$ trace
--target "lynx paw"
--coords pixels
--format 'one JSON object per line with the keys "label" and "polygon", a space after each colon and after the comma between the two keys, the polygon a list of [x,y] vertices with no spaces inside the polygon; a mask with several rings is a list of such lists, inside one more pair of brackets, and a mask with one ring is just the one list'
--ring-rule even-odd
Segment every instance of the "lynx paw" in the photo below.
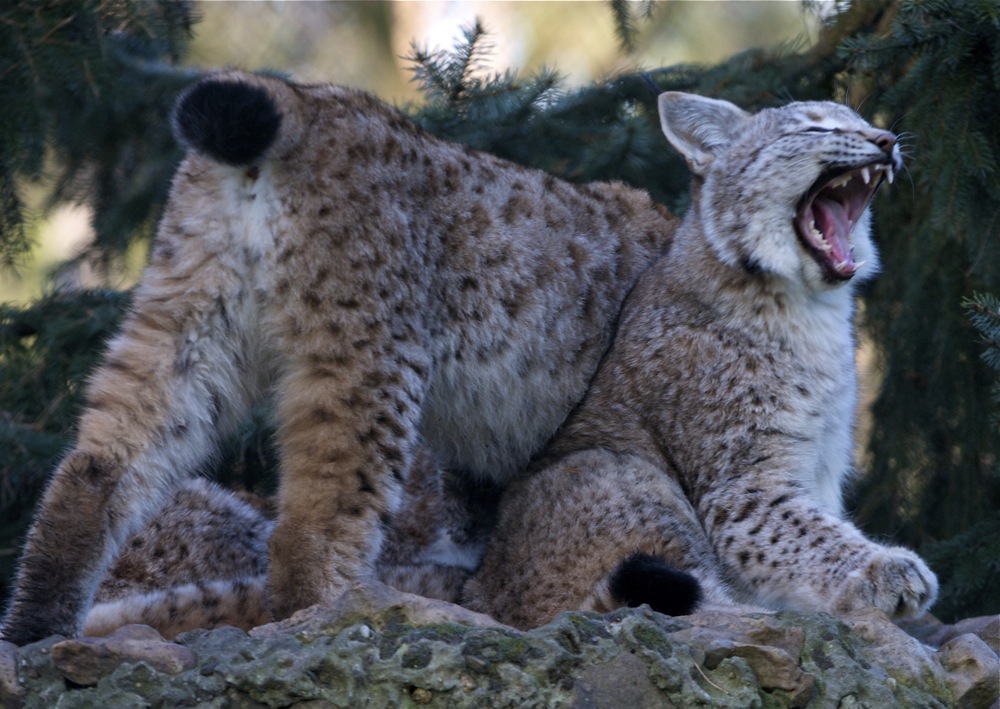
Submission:
{"label": "lynx paw", "polygon": [[845,613],[866,606],[875,606],[894,618],[917,615],[927,609],[936,598],[938,587],[936,576],[917,555],[906,549],[895,547],[884,547],[876,551],[867,564],[850,575],[843,590],[835,596],[834,612]]}

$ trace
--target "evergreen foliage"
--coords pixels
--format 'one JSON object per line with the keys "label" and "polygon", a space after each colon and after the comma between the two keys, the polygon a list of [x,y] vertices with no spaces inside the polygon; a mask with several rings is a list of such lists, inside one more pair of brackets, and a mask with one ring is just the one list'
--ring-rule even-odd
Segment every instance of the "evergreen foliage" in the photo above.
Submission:
{"label": "evergreen foliage", "polygon": [[86,375],[93,368],[107,338],[116,329],[129,295],[110,291],[85,291],[47,297],[25,309],[0,305],[0,478],[0,590],[6,598],[7,585],[12,576],[20,539],[45,481],[70,443]]}
{"label": "evergreen foliage", "polygon": [[616,32],[621,48],[628,53],[634,50],[638,31],[638,23],[636,18],[649,19],[652,15],[656,4],[651,0],[610,0],[609,5],[614,17]]}
{"label": "evergreen foliage", "polygon": [[665,145],[657,114],[656,100],[659,93],[670,90],[687,91],[727,98],[752,111],[792,100],[825,99],[835,93],[836,69],[843,65],[836,59],[833,44],[802,56],[789,48],[745,51],[714,67],[686,65],[624,73],[580,89],[565,90],[557,72],[547,69],[522,77],[511,71],[486,75],[480,70],[489,51],[488,37],[480,22],[464,29],[461,42],[452,50],[430,50],[415,44],[408,57],[426,102],[408,109],[412,117],[432,133],[574,181],[621,180],[649,191],[654,198],[681,212],[686,207],[689,176],[682,159]]}
{"label": "evergreen foliage", "polygon": [[[883,273],[866,299],[865,325],[879,347],[883,384],[873,409],[874,431],[869,442],[868,469],[855,493],[857,517],[869,532],[892,537],[934,559],[945,559],[976,528],[977,545],[962,545],[986,578],[998,557],[987,552],[1000,544],[996,512],[1000,504],[1000,479],[994,473],[998,439],[989,422],[997,403],[988,396],[993,375],[979,356],[975,332],[961,310],[962,301],[976,291],[996,291],[1000,285],[1000,181],[996,153],[1000,141],[1000,31],[1000,3],[995,1],[923,0],[888,7],[879,31],[860,33],[843,41],[840,52],[854,76],[863,111],[901,132],[912,153],[909,184],[901,179],[878,205],[876,230],[883,254]],[[946,577],[941,608],[958,607],[949,597],[955,590]]]}
{"label": "evergreen foliage", "polygon": [[[942,587],[945,591],[934,612],[944,617],[973,614],[984,615],[997,612],[996,590],[1000,585],[1000,509],[994,506],[980,519],[959,533],[928,546],[927,559],[938,574]],[[979,334],[980,346],[986,345],[980,358],[993,372],[995,378],[989,390],[995,407],[988,420],[994,439],[1000,432],[1000,298],[990,294],[977,294],[963,303],[971,324]],[[994,487],[1000,483],[1000,462],[993,458],[991,472],[983,482]]]}
{"label": "evergreen foliage", "polygon": [[[661,136],[655,105],[658,92],[679,89],[731,100],[751,111],[795,99],[840,99],[858,107],[873,123],[901,132],[909,153],[908,172],[876,201],[876,236],[883,254],[884,274],[866,295],[861,324],[878,349],[882,380],[865,467],[851,504],[866,530],[919,549],[941,575],[943,592],[938,612],[945,618],[997,611],[987,592],[997,585],[1000,539],[996,420],[1000,394],[989,392],[996,375],[979,356],[980,341],[961,304],[974,292],[1000,292],[1000,188],[995,151],[1000,144],[1000,0],[856,0],[838,4],[814,46],[747,51],[712,67],[680,66],[629,72],[570,91],[550,69],[526,76],[484,70],[490,44],[480,23],[470,26],[455,48],[435,51],[414,44],[410,56],[425,102],[405,109],[431,132],[576,181],[618,179],[641,187],[679,213],[686,209],[688,172]],[[76,199],[94,207],[98,254],[107,260],[148,235],[162,204],[177,155],[167,122],[174,95],[200,72],[178,67],[194,16],[188,3],[111,0],[17,0],[0,10],[0,94],[8,99],[0,120],[0,255],[9,260],[24,250],[24,212],[15,187],[48,171],[55,177],[50,203]],[[0,558],[0,575],[6,575],[39,489],[71,437],[82,378],[129,300],[126,295],[103,291],[52,295],[26,309],[0,309]],[[266,410],[262,407],[231,441],[213,473],[231,483],[256,488],[270,484],[275,461]],[[996,303],[983,297],[968,306],[996,365],[1000,358]],[[626,50],[651,3],[609,2]]]}
{"label": "evergreen foliage", "polygon": [[93,207],[97,241],[94,253],[106,258],[122,253],[133,240],[148,237],[164,201],[169,180],[179,156],[167,120],[176,91],[198,73],[177,68],[195,18],[189,1],[159,0],[138,3],[127,0],[7,0],[0,10],[0,127],[0,265],[13,265],[29,246],[25,207],[19,189],[21,182],[47,177],[52,187],[46,203],[83,202]]}

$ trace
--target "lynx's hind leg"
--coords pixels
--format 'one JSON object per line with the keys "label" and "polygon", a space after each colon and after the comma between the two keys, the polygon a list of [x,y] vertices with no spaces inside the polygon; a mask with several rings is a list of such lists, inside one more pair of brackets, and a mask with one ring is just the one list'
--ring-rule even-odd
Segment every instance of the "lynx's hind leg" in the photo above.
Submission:
{"label": "lynx's hind leg", "polygon": [[[424,384],[408,367],[422,367],[411,363],[382,365],[390,356],[367,359],[361,355],[355,371],[331,374],[318,365],[303,366],[285,378],[279,409],[282,474],[278,497],[279,517],[270,541],[269,597],[276,620],[317,602],[334,600],[351,585],[376,582],[375,567],[385,536],[403,496],[403,486],[418,445],[416,424]],[[375,390],[356,385],[356,381],[381,381],[384,386]]]}
{"label": "lynx's hind leg", "polygon": [[743,609],[731,596],[708,541],[681,489],[668,475],[637,456],[615,454],[597,449],[570,454],[545,470],[511,485],[501,501],[500,518],[478,572],[466,586],[466,605],[515,627],[530,628],[546,623],[561,611],[575,609],[605,612],[625,605],[647,603],[664,610],[685,614],[699,607]]}
{"label": "lynx's hind leg", "polygon": [[[258,361],[248,342],[246,305],[239,268],[207,253],[188,230],[198,216],[183,215],[167,210],[153,249],[152,260],[135,295],[133,309],[89,382],[75,446],[60,463],[41,501],[22,554],[12,602],[3,625],[3,637],[19,645],[54,634],[76,635],[104,570],[126,538],[162,505],[173,482],[195,473],[216,450],[218,441],[242,419],[256,390]],[[223,217],[204,215],[204,227],[216,235],[228,229]],[[189,188],[180,180],[174,190]]]}

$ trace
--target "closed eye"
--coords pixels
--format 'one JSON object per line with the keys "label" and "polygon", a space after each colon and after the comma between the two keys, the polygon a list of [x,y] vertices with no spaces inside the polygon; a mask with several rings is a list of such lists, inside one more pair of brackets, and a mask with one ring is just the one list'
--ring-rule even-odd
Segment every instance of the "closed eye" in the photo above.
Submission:
{"label": "closed eye", "polygon": [[818,126],[810,126],[804,130],[804,132],[819,133],[833,132],[835,129],[831,128],[827,128]]}

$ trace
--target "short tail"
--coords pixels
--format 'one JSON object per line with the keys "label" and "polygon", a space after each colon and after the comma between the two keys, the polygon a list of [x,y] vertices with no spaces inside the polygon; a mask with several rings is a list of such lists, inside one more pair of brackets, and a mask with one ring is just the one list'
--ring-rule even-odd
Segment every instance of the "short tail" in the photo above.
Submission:
{"label": "short tail", "polygon": [[636,552],[620,563],[612,573],[608,583],[608,589],[617,604],[632,607],[647,604],[655,611],[671,616],[688,615],[696,609],[702,598],[701,587],[697,579],[690,574],[674,567],[657,557],[644,553]]}
{"label": "short tail", "polygon": [[174,110],[173,125],[177,140],[191,149],[224,164],[241,167],[250,165],[263,159],[267,152],[282,142],[287,148],[298,142],[296,113],[300,103],[292,86],[280,79],[241,72],[228,72],[208,76],[181,95]]}

